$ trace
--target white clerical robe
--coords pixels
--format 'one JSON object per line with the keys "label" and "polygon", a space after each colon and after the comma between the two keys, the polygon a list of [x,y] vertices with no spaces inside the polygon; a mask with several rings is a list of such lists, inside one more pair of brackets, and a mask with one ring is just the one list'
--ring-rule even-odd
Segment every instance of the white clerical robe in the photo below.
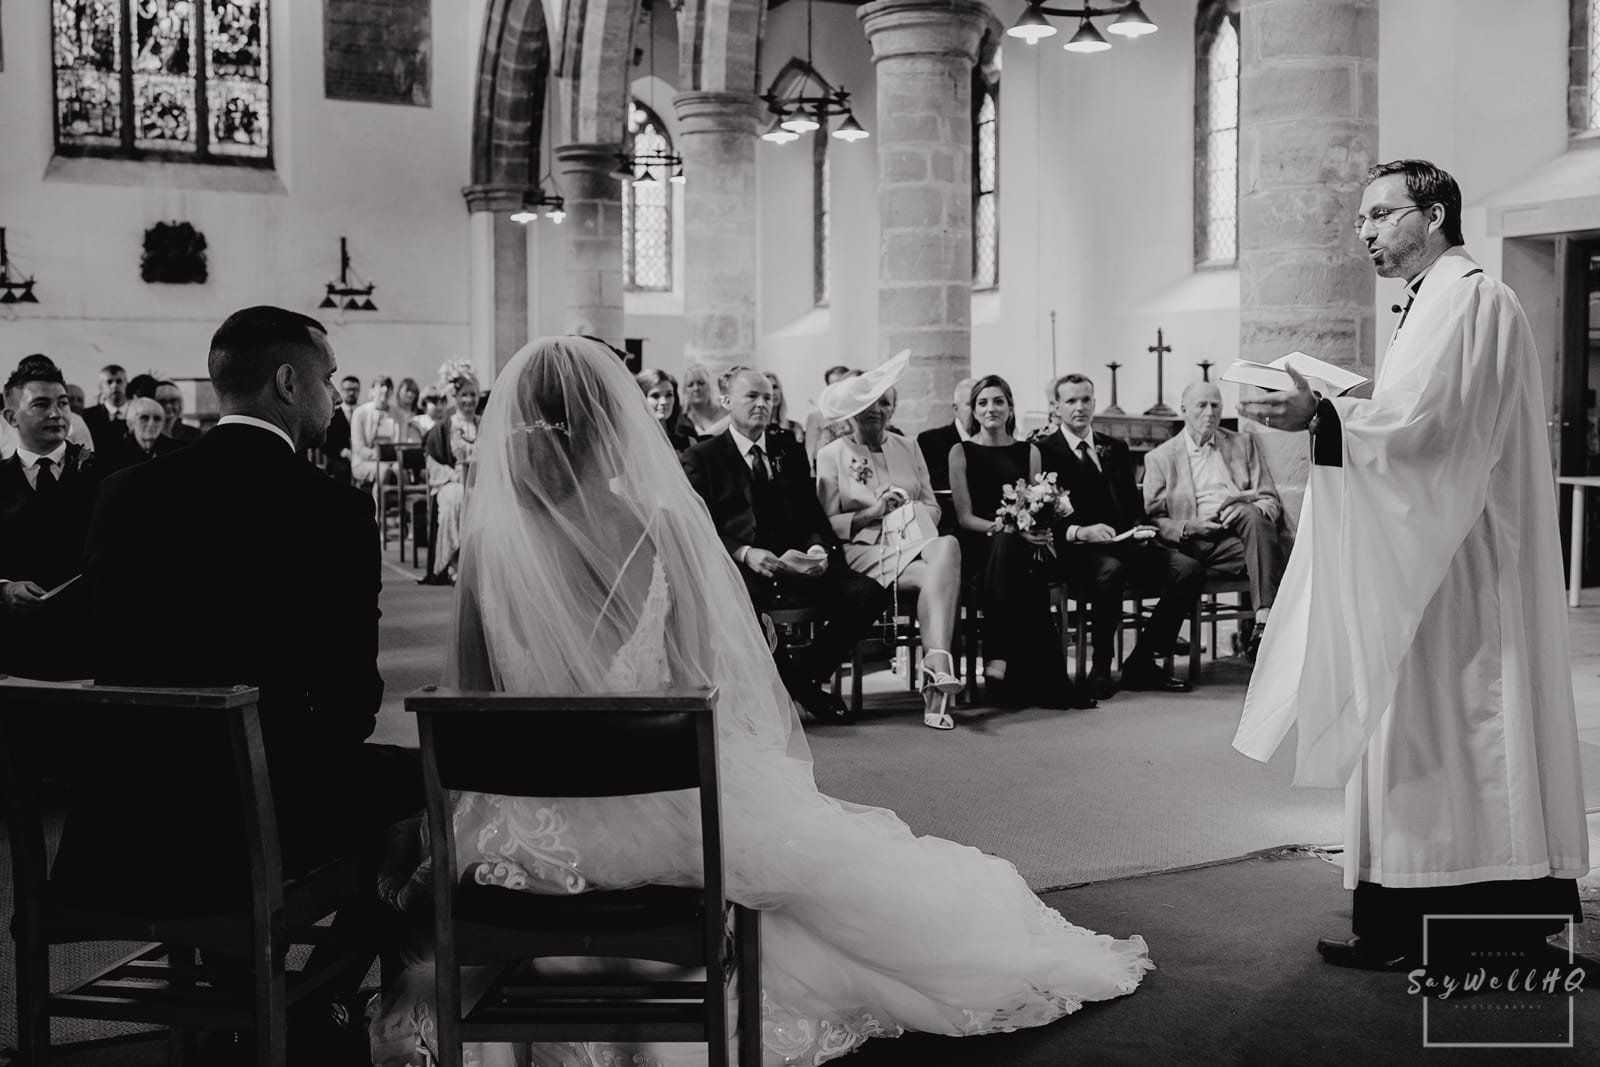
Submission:
{"label": "white clerical robe", "polygon": [[1484,881],[1583,876],[1589,867],[1553,479],[1540,365],[1526,318],[1513,292],[1455,249],[1434,263],[1379,369],[1372,399],[1337,398],[1343,466],[1312,466],[1295,544],[1258,658],[1234,747],[1263,762],[1298,723],[1297,786],[1345,787],[1345,886],[1364,881],[1400,888],[1460,885]]}

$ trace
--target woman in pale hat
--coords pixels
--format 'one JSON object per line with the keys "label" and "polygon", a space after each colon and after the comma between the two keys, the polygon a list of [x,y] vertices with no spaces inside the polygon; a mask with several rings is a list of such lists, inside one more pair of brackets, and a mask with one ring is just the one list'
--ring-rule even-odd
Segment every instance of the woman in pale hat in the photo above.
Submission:
{"label": "woman in pale hat", "polygon": [[896,407],[895,383],[909,361],[909,352],[902,352],[872,371],[839,380],[826,388],[818,399],[819,410],[826,421],[849,420],[851,432],[823,446],[817,454],[817,483],[820,502],[842,544],[850,567],[892,589],[917,592],[919,622],[924,652],[921,673],[925,725],[939,730],[955,727],[949,708],[953,695],[962,688],[950,650],[959,605],[961,569],[960,546],[954,537],[937,535],[940,510],[925,462],[916,444],[887,431]]}

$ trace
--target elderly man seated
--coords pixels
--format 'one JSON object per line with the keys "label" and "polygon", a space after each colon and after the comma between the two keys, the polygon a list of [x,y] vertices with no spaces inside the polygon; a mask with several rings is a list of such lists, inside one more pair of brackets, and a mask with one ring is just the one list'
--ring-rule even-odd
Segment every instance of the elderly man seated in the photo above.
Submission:
{"label": "elderly man seated", "polygon": [[841,701],[822,686],[881,612],[888,595],[875,580],[850,570],[830,522],[819,503],[803,447],[788,434],[767,432],[773,406],[771,384],[761,371],[741,366],[730,372],[724,403],[729,416],[729,428],[686,449],[679,457],[690,482],[704,500],[723,543],[739,566],[757,612],[790,607],[819,608],[822,618],[808,647],[779,649],[774,657],[790,696],[813,717],[825,721],[849,721],[851,713]]}
{"label": "elderly man seated", "polygon": [[1151,452],[1146,459],[1143,492],[1147,514],[1156,524],[1163,540],[1205,565],[1207,572],[1233,576],[1248,575],[1256,625],[1245,650],[1253,661],[1282,576],[1286,553],[1277,528],[1283,507],[1253,434],[1230,432],[1219,427],[1223,397],[1215,384],[1195,381],[1183,392],[1182,403],[1185,429]]}

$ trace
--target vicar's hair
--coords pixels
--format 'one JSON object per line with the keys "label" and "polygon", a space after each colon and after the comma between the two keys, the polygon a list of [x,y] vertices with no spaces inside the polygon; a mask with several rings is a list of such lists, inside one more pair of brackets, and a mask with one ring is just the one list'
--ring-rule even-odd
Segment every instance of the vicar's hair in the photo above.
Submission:
{"label": "vicar's hair", "polygon": [[991,374],[979,378],[972,387],[969,401],[972,411],[968,418],[967,431],[969,436],[977,434],[979,427],[975,411],[976,401],[985,390],[991,388],[999,388],[1006,398],[1011,411],[1006,424],[1007,434],[1014,434],[1016,426],[1016,406],[1012,389],[1007,380],[998,375]]}
{"label": "vicar's hair", "polygon": [[59,384],[65,388],[64,376],[55,363],[47,356],[40,354],[33,354],[23,358],[6,381],[4,388],[6,406],[14,406],[18,400],[21,392],[26,385],[33,382],[45,382]]}
{"label": "vicar's hair", "polygon": [[319,321],[304,314],[272,306],[255,306],[238,311],[228,317],[213,335],[207,362],[208,372],[219,397],[241,400],[256,398],[284,363],[302,367],[316,351],[316,338],[326,336],[326,329]]}
{"label": "vicar's hair", "polygon": [[1452,175],[1430,162],[1423,160],[1403,159],[1375,165],[1369,169],[1366,180],[1367,185],[1381,177],[1397,174],[1404,174],[1408,194],[1413,202],[1424,208],[1436,204],[1444,208],[1443,234],[1452,245],[1465,244],[1461,228],[1462,206],[1462,195],[1458,184]]}

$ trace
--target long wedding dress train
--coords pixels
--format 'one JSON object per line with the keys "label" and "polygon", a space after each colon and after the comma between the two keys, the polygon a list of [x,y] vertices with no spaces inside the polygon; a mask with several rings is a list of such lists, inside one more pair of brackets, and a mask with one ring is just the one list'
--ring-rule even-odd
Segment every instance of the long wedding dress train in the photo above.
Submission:
{"label": "long wedding dress train", "polygon": [[[604,501],[583,500],[590,521],[603,514],[603,535],[584,523],[585,564],[562,557],[495,571],[487,562],[513,543],[528,553],[528,528],[516,533],[478,511],[482,482],[469,512],[451,673],[456,684],[518,692],[621,692],[716,683],[728,894],[761,912],[764,1059],[767,1065],[820,1064],[852,1051],[869,1038],[896,1036],[907,1030],[966,1036],[1045,1024],[1092,1002],[1133,992],[1152,965],[1140,936],[1121,940],[1073,925],[1033,895],[1010,863],[947,840],[917,836],[891,811],[836,800],[817,792],[807,751],[747,598],[697,498],[637,509],[614,478]],[[699,816],[692,793],[576,800],[465,795],[458,802],[453,827],[461,870],[477,863],[478,878],[527,892],[565,893],[653,884],[699,884]],[[468,1063],[579,1067],[704,1063],[705,1047],[695,1045],[547,1044],[525,1049],[491,1046],[470,1049]],[[430,1036],[431,962],[419,962],[391,994],[373,1027],[374,1049],[404,1047],[407,1032]],[[582,618],[594,621],[569,640],[573,625],[548,598],[539,612],[522,609],[533,589],[516,587],[530,565],[577,600]],[[521,460],[514,495],[527,504],[532,470],[550,459],[546,453]],[[556,423],[522,397],[514,425]],[[544,517],[537,551],[550,554],[553,533],[573,523]],[[502,373],[502,383],[539,354],[531,345]],[[491,437],[496,402],[517,386],[496,384],[484,436]],[[582,345],[560,338],[563,355],[584,366]],[[574,385],[563,388],[570,427]],[[604,649],[586,672],[582,659]]]}

